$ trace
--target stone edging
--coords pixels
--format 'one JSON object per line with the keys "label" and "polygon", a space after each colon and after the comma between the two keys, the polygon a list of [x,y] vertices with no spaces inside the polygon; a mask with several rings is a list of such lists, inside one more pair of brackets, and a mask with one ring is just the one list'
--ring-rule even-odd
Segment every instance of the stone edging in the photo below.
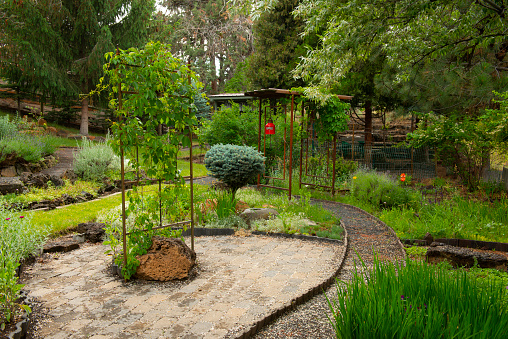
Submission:
{"label": "stone edging", "polygon": [[[7,338],[10,339],[18,339],[25,338],[28,330],[28,327],[30,318],[26,311],[23,310],[23,313],[22,318],[16,325],[16,329],[12,332],[9,333]],[[30,306],[30,299],[25,291],[21,291],[21,295],[19,299],[26,305]]]}
{"label": "stone edging", "polygon": [[[348,247],[348,236],[347,231],[343,224],[341,224],[344,230],[343,251],[340,255],[340,263],[336,270],[325,280],[318,285],[299,296],[294,298],[269,314],[262,319],[256,322],[235,337],[238,339],[245,339],[253,337],[258,331],[280,317],[285,313],[308,301],[317,294],[322,293],[333,283],[343,267]],[[333,239],[323,238],[313,236],[297,235],[292,235],[277,233],[269,233],[256,231],[255,235],[264,235],[277,237],[292,238],[307,240],[320,241],[324,242],[337,243],[342,241]]]}

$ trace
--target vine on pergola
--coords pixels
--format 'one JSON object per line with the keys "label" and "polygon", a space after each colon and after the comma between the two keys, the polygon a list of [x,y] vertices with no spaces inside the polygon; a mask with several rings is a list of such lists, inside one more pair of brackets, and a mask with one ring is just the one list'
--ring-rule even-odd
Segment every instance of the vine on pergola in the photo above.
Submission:
{"label": "vine on pergola", "polygon": [[[106,54],[110,67],[105,67],[105,72],[111,86],[113,97],[110,101],[110,106],[116,109],[116,113],[120,120],[112,124],[112,130],[118,147],[122,144],[125,152],[130,152],[137,146],[140,150],[140,161],[134,160],[133,165],[137,168],[141,166],[149,177],[173,180],[177,174],[176,158],[180,144],[184,147],[192,145],[188,133],[182,133],[185,129],[192,128],[196,123],[193,98],[198,94],[202,85],[193,71],[179,59],[173,56],[170,51],[170,46],[157,42],[149,42],[142,51],[134,48],[123,51],[113,52]],[[169,127],[168,134],[161,135],[158,128],[162,123]],[[118,93],[121,85],[122,93]]]}
{"label": "vine on pergola", "polygon": [[[174,225],[162,226],[162,200],[161,181],[168,181],[178,184],[183,184],[184,180],[179,174],[177,166],[177,155],[180,147],[192,146],[191,138],[193,127],[196,123],[194,99],[202,85],[191,68],[170,53],[170,47],[159,42],[149,42],[142,51],[134,48],[105,54],[109,64],[104,65],[105,77],[101,79],[100,89],[104,80],[108,80],[111,91],[110,107],[114,109],[119,120],[112,125],[114,145],[120,152],[122,159],[122,196],[123,274],[126,279],[136,272],[139,262],[135,256],[145,254],[151,244],[151,240],[156,224],[153,219],[154,211],[147,211],[142,198],[131,193],[129,210],[137,215],[135,226],[127,238],[126,222],[127,214],[125,204],[124,173],[123,154],[140,154],[130,161],[137,173],[141,167],[149,178],[159,179],[159,228],[169,227]],[[162,124],[168,127],[167,135],[160,132]],[[193,193],[191,188],[191,226],[193,217],[192,198]],[[172,236],[178,236],[181,232],[171,232]],[[122,260],[119,256],[115,261],[119,264]]]}

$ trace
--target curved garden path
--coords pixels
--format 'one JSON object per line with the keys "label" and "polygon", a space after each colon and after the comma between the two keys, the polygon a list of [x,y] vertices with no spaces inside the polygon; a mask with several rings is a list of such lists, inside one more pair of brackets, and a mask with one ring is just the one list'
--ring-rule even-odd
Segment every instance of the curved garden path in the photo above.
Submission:
{"label": "curved garden path", "polygon": [[75,251],[44,257],[25,271],[24,284],[29,296],[36,299],[46,315],[38,323],[35,337],[48,338],[224,338],[228,332],[252,327],[261,320],[334,276],[344,257],[345,247],[341,241],[336,243],[264,236],[217,236],[217,237],[196,237],[195,245],[198,261],[198,274],[194,279],[173,283],[144,282],[138,281],[126,282],[110,272],[111,257],[103,253],[109,248],[103,245],[86,245]]}
{"label": "curved garden path", "polygon": [[[358,254],[367,266],[372,266],[375,251],[380,259],[401,260],[406,256],[402,245],[391,229],[378,219],[358,208],[344,204],[321,201],[313,201],[331,211],[340,218],[348,234],[348,247],[344,264],[338,276],[339,280],[346,281],[350,280],[356,265],[360,265]],[[334,331],[326,315],[331,316],[325,296],[321,293],[306,303],[298,306],[296,310],[287,313],[259,332],[254,337],[258,339],[265,338],[335,338]],[[334,284],[324,292],[330,298],[336,297],[336,289]]]}

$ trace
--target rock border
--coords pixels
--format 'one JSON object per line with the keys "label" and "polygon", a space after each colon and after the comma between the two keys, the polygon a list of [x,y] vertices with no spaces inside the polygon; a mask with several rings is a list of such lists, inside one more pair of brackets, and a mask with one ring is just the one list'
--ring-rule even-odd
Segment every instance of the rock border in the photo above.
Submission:
{"label": "rock border", "polygon": [[[21,339],[26,337],[28,331],[28,327],[30,319],[30,315],[24,310],[23,311],[22,318],[16,325],[16,329],[8,334],[8,339]],[[24,304],[30,306],[31,302],[30,298],[28,296],[26,291],[21,291],[19,300]]]}

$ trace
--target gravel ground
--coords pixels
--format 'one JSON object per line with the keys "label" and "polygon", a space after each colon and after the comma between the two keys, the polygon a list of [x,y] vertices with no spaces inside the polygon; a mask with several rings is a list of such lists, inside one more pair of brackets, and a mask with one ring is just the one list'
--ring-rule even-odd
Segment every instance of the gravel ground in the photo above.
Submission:
{"label": "gravel ground", "polygon": [[[350,280],[354,271],[355,265],[359,261],[355,251],[359,254],[367,266],[372,266],[374,249],[380,259],[399,260],[404,258],[404,252],[398,240],[392,232],[367,213],[348,205],[324,202],[316,202],[332,212],[340,218],[348,233],[349,245],[343,269],[338,277],[339,280],[346,281]],[[258,332],[254,338],[258,339],[265,338],[335,338],[334,330],[326,316],[331,316],[324,293],[315,297],[308,302],[299,306],[294,310],[284,315],[268,326]],[[331,299],[337,296],[336,289],[333,284],[325,293]]]}

